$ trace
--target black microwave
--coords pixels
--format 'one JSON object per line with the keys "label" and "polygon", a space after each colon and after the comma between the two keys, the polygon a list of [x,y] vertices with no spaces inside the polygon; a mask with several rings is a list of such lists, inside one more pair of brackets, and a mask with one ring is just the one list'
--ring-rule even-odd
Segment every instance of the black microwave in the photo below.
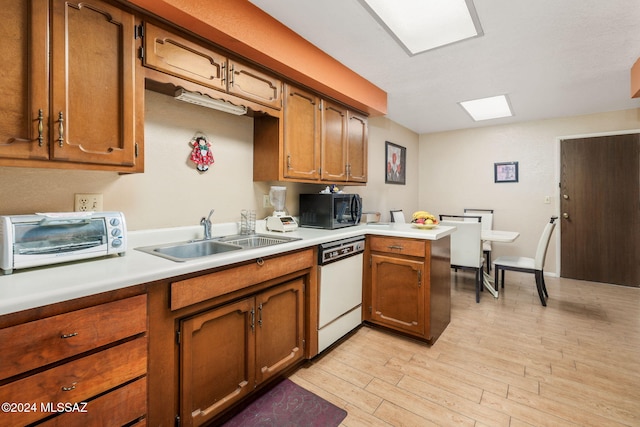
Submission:
{"label": "black microwave", "polygon": [[299,194],[299,225],[302,227],[332,229],[356,225],[360,223],[362,212],[362,200],[360,196],[356,194],[330,193],[317,193],[313,194]]}

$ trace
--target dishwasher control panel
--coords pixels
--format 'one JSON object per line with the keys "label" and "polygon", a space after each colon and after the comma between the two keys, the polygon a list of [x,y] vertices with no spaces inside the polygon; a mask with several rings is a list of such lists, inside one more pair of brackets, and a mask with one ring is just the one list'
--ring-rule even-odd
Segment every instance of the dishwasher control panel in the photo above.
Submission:
{"label": "dishwasher control panel", "polygon": [[319,265],[323,265],[353,255],[360,253],[364,251],[365,243],[364,239],[360,236],[355,238],[347,239],[321,244],[319,248],[319,259],[318,261]]}

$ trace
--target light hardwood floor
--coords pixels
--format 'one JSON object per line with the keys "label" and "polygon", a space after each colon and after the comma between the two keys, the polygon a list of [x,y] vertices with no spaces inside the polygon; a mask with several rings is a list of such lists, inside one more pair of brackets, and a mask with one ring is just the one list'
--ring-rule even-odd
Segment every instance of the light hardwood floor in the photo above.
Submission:
{"label": "light hardwood floor", "polygon": [[472,278],[468,272],[452,273],[452,321],[434,345],[430,346],[364,326],[348,339],[291,376],[293,381],[349,412],[341,426],[511,426],[640,426],[640,289],[555,278],[545,278],[550,296],[547,308],[540,305],[532,275],[507,272],[505,289],[496,300],[486,290],[481,296],[480,304],[476,304]]}

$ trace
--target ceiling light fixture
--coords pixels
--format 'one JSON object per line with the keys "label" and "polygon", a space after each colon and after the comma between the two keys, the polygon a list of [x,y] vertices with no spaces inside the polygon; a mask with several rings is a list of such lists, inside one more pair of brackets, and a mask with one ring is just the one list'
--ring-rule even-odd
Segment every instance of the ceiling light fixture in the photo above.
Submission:
{"label": "ceiling light fixture", "polygon": [[482,36],[483,32],[472,0],[360,0],[361,3],[373,16],[411,56],[439,47],[470,38]]}
{"label": "ceiling light fixture", "polygon": [[180,88],[175,93],[174,98],[178,100],[217,110],[220,111],[236,115],[243,115],[247,113],[247,107],[235,105],[225,101],[212,98],[208,96],[193,92],[189,92]]}
{"label": "ceiling light fixture", "polygon": [[497,96],[479,99],[460,102],[459,103],[475,121],[479,121],[513,116],[513,114],[506,95],[501,95]]}

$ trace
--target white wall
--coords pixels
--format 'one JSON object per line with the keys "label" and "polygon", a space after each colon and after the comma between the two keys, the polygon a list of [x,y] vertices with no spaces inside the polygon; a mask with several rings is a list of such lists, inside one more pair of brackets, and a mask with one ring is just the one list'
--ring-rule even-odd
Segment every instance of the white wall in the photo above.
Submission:
{"label": "white wall", "polygon": [[[348,191],[360,194],[363,198],[363,210],[368,211],[380,212],[382,216],[381,221],[389,221],[389,209],[401,209],[410,214],[418,209],[419,167],[419,135],[383,117],[374,117],[369,119],[368,170],[368,182],[366,187],[350,187]],[[386,169],[385,156],[385,145],[386,141],[405,147],[407,155],[406,164],[406,185],[390,184],[385,184],[385,173]]]}
{"label": "white wall", "polygon": [[[518,231],[522,234],[514,244],[494,244],[492,257],[507,254],[533,256],[544,225],[552,215],[559,215],[559,137],[633,130],[640,129],[640,109],[635,109],[608,113],[507,125],[420,135],[420,148],[419,200],[421,208],[436,214],[461,214],[464,208],[494,208],[494,229]],[[519,161],[519,183],[494,183],[494,162]],[[546,272],[558,273],[559,233],[555,231],[547,256]],[[544,204],[545,196],[551,196],[551,204]]]}

